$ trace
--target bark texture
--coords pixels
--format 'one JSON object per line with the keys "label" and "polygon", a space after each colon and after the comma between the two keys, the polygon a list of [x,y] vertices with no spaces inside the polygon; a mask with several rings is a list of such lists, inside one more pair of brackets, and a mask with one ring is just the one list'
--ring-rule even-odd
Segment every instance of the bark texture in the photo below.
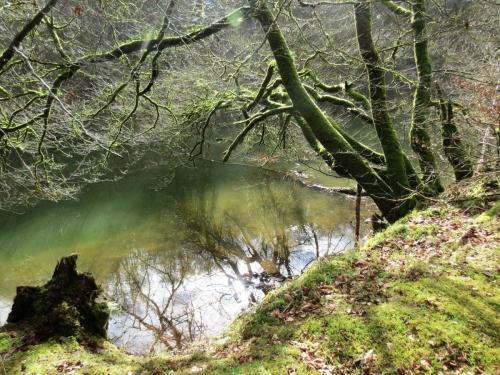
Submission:
{"label": "bark texture", "polygon": [[387,174],[396,198],[403,197],[409,193],[410,187],[407,174],[404,154],[392,124],[392,121],[387,108],[387,98],[385,74],[380,58],[373,41],[371,30],[371,7],[370,2],[363,1],[354,5],[356,30],[359,49],[367,70],[369,81],[369,90],[373,120],[377,134],[383,149],[387,165]]}
{"label": "bark texture", "polygon": [[459,135],[457,126],[455,125],[453,117],[453,104],[449,101],[440,100],[440,107],[442,127],[442,136],[443,148],[446,156],[453,168],[456,181],[460,181],[470,177],[473,175],[474,171],[472,162],[464,148]]}

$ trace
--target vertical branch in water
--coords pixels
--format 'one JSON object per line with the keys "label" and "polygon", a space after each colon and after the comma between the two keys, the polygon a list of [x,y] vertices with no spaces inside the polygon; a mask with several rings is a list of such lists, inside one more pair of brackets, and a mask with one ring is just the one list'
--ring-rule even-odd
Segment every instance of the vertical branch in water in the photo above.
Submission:
{"label": "vertical branch in water", "polygon": [[361,216],[360,218],[361,205],[362,187],[358,182],[357,187],[356,201],[355,210],[355,248],[359,248],[360,226],[360,222]]}
{"label": "vertical branch in water", "polygon": [[313,236],[315,244],[316,254],[316,258],[319,259],[320,255],[320,251],[318,237],[315,229],[313,224],[311,224],[311,229]]}

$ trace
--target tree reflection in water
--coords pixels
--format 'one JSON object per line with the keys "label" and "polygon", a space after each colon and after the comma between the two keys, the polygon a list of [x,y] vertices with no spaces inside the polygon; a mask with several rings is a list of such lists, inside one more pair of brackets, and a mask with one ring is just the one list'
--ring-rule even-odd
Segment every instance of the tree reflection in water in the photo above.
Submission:
{"label": "tree reflection in water", "polygon": [[239,198],[229,204],[212,189],[203,186],[176,200],[174,212],[176,227],[168,237],[169,250],[156,252],[136,250],[121,261],[118,269],[109,283],[108,290],[118,309],[111,323],[111,334],[116,343],[131,349],[130,342],[134,342],[133,351],[177,350],[201,337],[220,333],[237,314],[262,298],[270,290],[285,280],[300,275],[313,260],[332,252],[341,251],[352,244],[353,228],[343,217],[332,218],[325,225],[325,220],[317,220],[316,214],[293,186],[289,189],[277,188],[270,182],[259,185],[257,196],[253,191],[252,199],[246,199],[244,191]]}

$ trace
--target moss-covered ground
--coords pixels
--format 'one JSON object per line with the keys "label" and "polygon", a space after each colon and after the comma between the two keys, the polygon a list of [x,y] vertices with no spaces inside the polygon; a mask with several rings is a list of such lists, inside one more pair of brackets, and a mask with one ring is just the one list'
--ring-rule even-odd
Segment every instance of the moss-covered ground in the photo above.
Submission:
{"label": "moss-covered ground", "polygon": [[417,211],[370,239],[364,248],[323,260],[298,279],[269,294],[257,309],[238,318],[229,330],[223,343],[206,350],[183,356],[130,356],[105,342],[94,346],[82,345],[74,339],[54,340],[44,343],[30,343],[29,335],[19,330],[6,330],[0,333],[0,374],[54,374],[63,373],[88,374],[187,374],[192,373],[217,374],[500,374],[500,296],[499,292],[500,216],[498,178],[490,178],[455,186],[428,208]]}

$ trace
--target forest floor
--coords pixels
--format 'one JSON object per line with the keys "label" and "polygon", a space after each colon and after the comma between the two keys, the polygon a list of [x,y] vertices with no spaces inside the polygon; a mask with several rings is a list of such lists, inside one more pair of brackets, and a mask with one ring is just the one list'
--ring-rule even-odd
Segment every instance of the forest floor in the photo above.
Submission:
{"label": "forest floor", "polygon": [[107,342],[100,343],[97,349],[68,338],[41,343],[30,342],[29,335],[21,330],[0,331],[0,374],[192,374],[403,374],[500,374],[500,230],[500,177],[490,175],[454,186],[428,207],[414,212],[369,240],[363,248],[320,261],[301,277],[270,293],[256,309],[239,317],[228,330],[226,338],[208,348],[193,348],[191,353],[180,356],[157,355],[145,356],[128,355]]}

